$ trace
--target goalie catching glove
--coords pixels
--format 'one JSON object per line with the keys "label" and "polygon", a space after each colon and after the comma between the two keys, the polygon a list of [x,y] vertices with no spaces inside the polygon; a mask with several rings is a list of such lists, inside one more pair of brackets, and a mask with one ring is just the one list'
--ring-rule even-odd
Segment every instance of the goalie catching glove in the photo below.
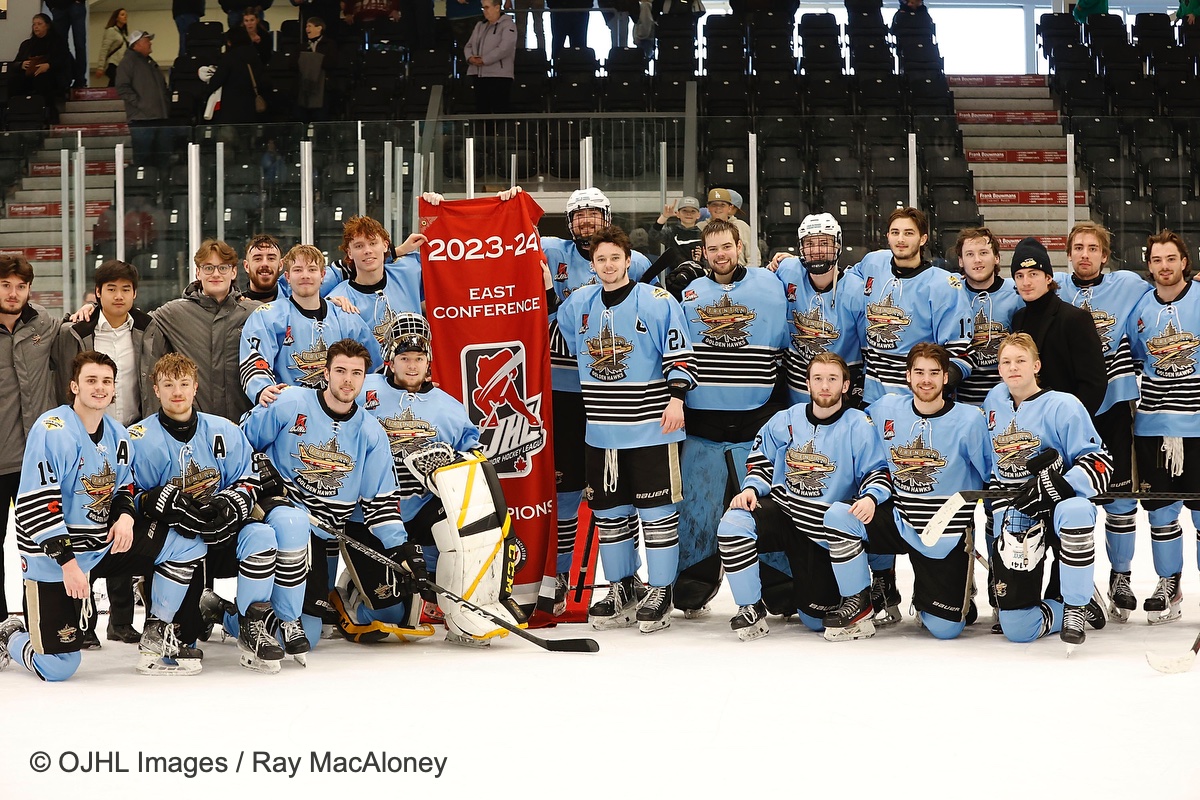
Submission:
{"label": "goalie catching glove", "polygon": [[1027,462],[1027,468],[1031,474],[1013,499],[1013,507],[1029,517],[1048,520],[1052,518],[1056,506],[1063,501],[1076,496],[1076,492],[1063,475],[1063,461],[1057,450],[1051,448],[1042,452]]}

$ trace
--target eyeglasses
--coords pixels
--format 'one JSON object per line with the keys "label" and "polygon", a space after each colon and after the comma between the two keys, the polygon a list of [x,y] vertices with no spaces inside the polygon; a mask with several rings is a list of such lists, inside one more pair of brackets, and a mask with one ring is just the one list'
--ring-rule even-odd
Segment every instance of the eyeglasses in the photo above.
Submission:
{"label": "eyeglasses", "polygon": [[236,264],[221,264],[217,265],[203,264],[197,267],[198,272],[204,275],[211,275],[216,271],[223,275],[231,274],[236,268]]}

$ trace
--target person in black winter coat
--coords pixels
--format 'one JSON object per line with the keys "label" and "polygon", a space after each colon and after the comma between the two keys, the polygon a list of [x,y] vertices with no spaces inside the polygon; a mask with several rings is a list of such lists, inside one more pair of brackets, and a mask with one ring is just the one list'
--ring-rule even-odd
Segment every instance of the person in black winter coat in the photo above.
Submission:
{"label": "person in black winter coat", "polygon": [[228,45],[219,62],[209,84],[212,89],[222,88],[221,102],[213,120],[215,124],[226,125],[253,124],[260,121],[261,115],[255,110],[255,90],[251,78],[251,72],[257,85],[258,94],[265,98],[270,87],[265,68],[246,31],[239,28],[230,31]]}
{"label": "person in black winter coat", "polygon": [[1026,305],[1014,313],[1011,331],[1029,333],[1037,344],[1042,364],[1039,380],[1043,389],[1070,393],[1079,399],[1091,415],[1095,415],[1103,402],[1107,386],[1107,372],[1101,343],[1091,314],[1060,299],[1057,294],[1058,286],[1053,277],[1053,268],[1044,245],[1033,236],[1020,241],[1014,251],[1011,266],[1013,278],[1018,291]]}
{"label": "person in black winter coat", "polygon": [[70,54],[65,42],[54,29],[49,16],[38,14],[33,17],[30,37],[21,44],[14,61],[16,66],[11,72],[10,90],[13,95],[39,95],[43,97],[52,121],[57,119],[56,102],[70,84],[72,63]]}

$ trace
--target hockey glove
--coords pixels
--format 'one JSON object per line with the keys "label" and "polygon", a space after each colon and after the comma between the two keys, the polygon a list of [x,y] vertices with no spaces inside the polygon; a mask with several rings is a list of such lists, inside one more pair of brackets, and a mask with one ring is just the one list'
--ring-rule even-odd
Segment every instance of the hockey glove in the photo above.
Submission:
{"label": "hockey glove", "polygon": [[199,509],[193,500],[176,486],[170,483],[151,489],[142,494],[140,504],[142,513],[151,520],[161,522],[168,525],[175,525],[186,520],[200,520]]}
{"label": "hockey glove", "polygon": [[1055,507],[1064,500],[1076,496],[1076,492],[1061,473],[1063,462],[1057,451],[1048,449],[1027,462],[1027,467],[1033,474],[1022,486],[1013,500],[1013,507],[1030,517],[1043,519],[1048,521],[1052,518]]}
{"label": "hockey glove", "polygon": [[704,267],[694,261],[686,261],[674,267],[666,277],[665,287],[677,300],[681,299],[683,291],[691,282],[708,274]]}
{"label": "hockey glove", "polygon": [[387,555],[394,561],[398,562],[403,569],[396,576],[399,582],[397,595],[402,596],[420,593],[423,599],[432,603],[437,603],[436,594],[428,586],[429,577],[423,552],[420,545],[413,542],[406,542],[388,551]]}
{"label": "hockey glove", "polygon": [[270,497],[287,497],[287,489],[284,480],[267,455],[263,453],[254,453],[253,458],[253,465],[258,477],[259,488],[258,495],[260,500]]}
{"label": "hockey glove", "polygon": [[237,534],[248,515],[242,513],[246,503],[245,497],[234,491],[227,489],[217,493],[204,509],[208,516],[207,525],[199,531],[201,538],[210,546],[222,543]]}

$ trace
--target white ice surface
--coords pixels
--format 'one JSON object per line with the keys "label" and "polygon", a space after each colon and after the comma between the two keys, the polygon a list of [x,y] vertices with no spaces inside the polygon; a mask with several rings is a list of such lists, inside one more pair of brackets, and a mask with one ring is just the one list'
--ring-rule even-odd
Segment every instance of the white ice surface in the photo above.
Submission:
{"label": "white ice surface", "polygon": [[[241,669],[233,642],[207,642],[203,674],[194,678],[150,678],[134,673],[135,646],[105,642],[101,651],[84,653],[80,672],[64,684],[43,684],[15,663],[0,676],[0,798],[132,798],[152,794],[168,798],[379,797],[465,798],[510,796],[568,798],[746,797],[931,799],[1200,798],[1200,667],[1187,675],[1159,675],[1145,661],[1146,650],[1186,653],[1200,621],[1192,528],[1185,521],[1184,617],[1178,623],[1150,628],[1139,610],[1127,624],[1093,632],[1069,660],[1057,635],[1022,646],[989,634],[989,614],[956,641],[937,642],[918,629],[911,618],[869,640],[834,644],[773,616],[770,636],[741,644],[727,627],[735,606],[724,588],[706,619],[690,621],[677,614],[670,629],[646,637],[633,629],[597,633],[580,624],[537,632],[548,637],[593,636],[602,648],[595,655],[547,653],[512,636],[486,651],[470,651],[435,640],[367,646],[327,640],[310,655],[307,670],[286,662],[281,675],[262,675]],[[448,758],[443,774],[313,774],[310,753],[364,757],[367,753]],[[228,772],[193,776],[138,773],[138,755],[225,758]],[[74,757],[63,752],[118,752],[124,773],[63,773]],[[1148,528],[1141,516],[1133,585],[1140,602],[1153,588]],[[296,777],[253,771],[254,751],[301,759]],[[19,575],[11,528],[5,554],[8,575]],[[38,750],[50,754],[50,770],[35,774],[29,763]],[[903,558],[899,568],[906,613],[912,575]],[[9,607],[19,608],[18,581],[8,580]],[[1109,574],[1101,542],[1097,578]]]}

